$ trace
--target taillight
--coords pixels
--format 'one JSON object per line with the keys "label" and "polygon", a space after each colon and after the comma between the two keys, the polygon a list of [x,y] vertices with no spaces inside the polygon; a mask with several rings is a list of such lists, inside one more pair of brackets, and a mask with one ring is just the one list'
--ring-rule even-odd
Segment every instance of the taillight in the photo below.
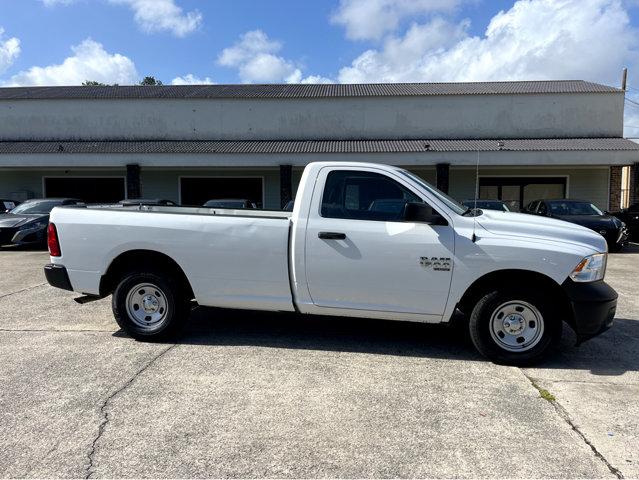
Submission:
{"label": "taillight", "polygon": [[48,249],[51,256],[56,257],[60,257],[62,256],[58,238],[56,226],[52,223],[49,223],[47,231],[47,237]]}

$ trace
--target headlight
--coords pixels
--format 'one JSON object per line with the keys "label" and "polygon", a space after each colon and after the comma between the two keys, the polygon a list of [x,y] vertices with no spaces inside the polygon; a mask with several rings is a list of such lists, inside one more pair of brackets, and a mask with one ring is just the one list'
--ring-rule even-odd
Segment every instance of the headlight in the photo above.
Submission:
{"label": "headlight", "polygon": [[578,264],[570,275],[571,279],[576,282],[591,282],[603,279],[605,274],[607,259],[607,253],[600,253],[586,257],[582,260]]}
{"label": "headlight", "polygon": [[36,222],[28,223],[19,227],[19,230],[33,230],[37,229],[44,228],[48,225],[48,221],[38,221]]}

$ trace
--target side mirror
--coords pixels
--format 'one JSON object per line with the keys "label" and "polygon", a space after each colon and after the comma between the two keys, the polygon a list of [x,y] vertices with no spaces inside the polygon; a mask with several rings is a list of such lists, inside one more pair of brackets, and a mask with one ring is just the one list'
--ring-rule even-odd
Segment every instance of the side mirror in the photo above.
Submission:
{"label": "side mirror", "polygon": [[410,202],[406,204],[405,209],[404,219],[406,222],[425,223],[432,225],[448,225],[447,220],[437,212],[428,204],[416,202]]}

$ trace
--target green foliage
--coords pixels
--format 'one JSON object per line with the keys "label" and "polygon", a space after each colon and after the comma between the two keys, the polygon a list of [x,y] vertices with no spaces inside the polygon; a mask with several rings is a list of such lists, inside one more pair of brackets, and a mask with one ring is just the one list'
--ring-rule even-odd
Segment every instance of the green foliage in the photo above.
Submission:
{"label": "green foliage", "polygon": [[145,76],[143,79],[139,84],[144,86],[149,85],[163,85],[162,81],[154,79],[156,78],[152,76]]}

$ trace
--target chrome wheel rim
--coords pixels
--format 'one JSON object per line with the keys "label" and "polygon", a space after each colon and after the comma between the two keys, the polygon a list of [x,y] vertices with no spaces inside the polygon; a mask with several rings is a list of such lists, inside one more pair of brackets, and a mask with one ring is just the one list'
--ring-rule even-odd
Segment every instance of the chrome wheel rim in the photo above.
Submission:
{"label": "chrome wheel rim", "polygon": [[544,331],[544,322],[543,317],[537,308],[529,303],[518,300],[514,300],[502,304],[495,309],[491,317],[490,324],[490,333],[492,338],[499,347],[510,352],[524,352],[529,350],[536,346],[542,338]]}
{"label": "chrome wheel rim", "polygon": [[166,297],[163,291],[157,286],[151,283],[142,283],[135,286],[128,291],[126,302],[127,312],[130,319],[139,327],[146,330],[152,330],[156,328],[167,318],[168,312],[168,307]]}

